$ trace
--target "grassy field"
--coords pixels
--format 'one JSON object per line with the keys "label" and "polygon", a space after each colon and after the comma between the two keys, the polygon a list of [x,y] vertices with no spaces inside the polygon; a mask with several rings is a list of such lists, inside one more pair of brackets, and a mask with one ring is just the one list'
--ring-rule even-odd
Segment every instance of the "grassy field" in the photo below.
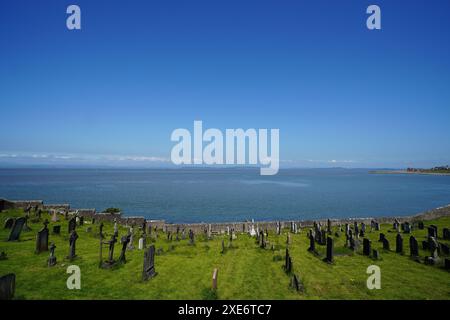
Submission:
{"label": "grassy field", "polygon": [[[404,235],[404,256],[391,251],[387,252],[382,249],[382,243],[378,242],[379,232],[369,232],[365,235],[372,240],[372,248],[380,250],[381,260],[375,260],[362,255],[362,240],[360,249],[354,253],[344,247],[345,235],[335,238],[335,260],[332,265],[322,261],[326,247],[315,244],[322,256],[315,256],[307,251],[309,244],[306,228],[298,234],[291,234],[290,248],[294,272],[299,275],[304,287],[304,293],[298,293],[289,287],[290,279],[283,269],[287,229],[280,237],[270,233],[268,239],[270,243],[267,250],[259,248],[254,239],[247,235],[238,233],[232,247],[221,253],[221,239],[228,247],[229,241],[225,234],[208,241],[198,234],[194,247],[185,240],[169,242],[164,233],[160,232],[158,238],[154,243],[157,249],[162,248],[163,252],[155,257],[156,277],[146,282],[142,282],[143,250],[127,251],[127,263],[108,270],[98,268],[99,251],[98,224],[90,225],[89,221],[77,229],[79,236],[76,247],[78,257],[72,262],[65,260],[69,248],[66,222],[62,216],[59,223],[49,223],[50,239],[56,246],[57,265],[49,268],[47,264],[48,253],[35,254],[35,234],[43,226],[42,222],[34,223],[28,222],[33,231],[23,232],[19,242],[6,242],[10,230],[0,229],[0,251],[6,251],[8,259],[0,262],[0,276],[12,272],[16,274],[16,299],[208,299],[212,298],[225,299],[450,299],[450,273],[437,266],[429,266],[409,259],[409,235]],[[367,267],[374,264],[381,268],[381,290],[370,290],[366,288]],[[66,283],[68,276],[65,269],[73,264],[81,268],[81,290],[67,290]],[[395,250],[395,233],[391,225],[382,225],[381,230],[390,241],[391,250]],[[450,227],[450,216],[425,223],[437,225],[442,237],[442,227]],[[218,268],[218,291],[214,294],[210,291],[213,268]],[[8,217],[23,216],[23,211],[0,212],[2,222]],[[414,230],[414,234],[421,245],[426,236],[426,230]],[[61,235],[51,235],[53,224],[61,224]],[[113,224],[105,224],[104,231],[109,239],[113,232]],[[118,241],[115,248],[115,258],[119,257],[121,245]],[[119,227],[119,238],[128,231],[123,227]],[[136,227],[135,244],[137,249],[138,232]],[[420,250],[421,258],[430,253]],[[108,250],[105,246],[103,255],[106,260]],[[50,221],[50,216],[43,214],[42,220],[46,218]],[[92,232],[87,232],[86,227],[92,227]],[[273,243],[276,251],[270,250]],[[439,242],[450,243],[439,238]]]}

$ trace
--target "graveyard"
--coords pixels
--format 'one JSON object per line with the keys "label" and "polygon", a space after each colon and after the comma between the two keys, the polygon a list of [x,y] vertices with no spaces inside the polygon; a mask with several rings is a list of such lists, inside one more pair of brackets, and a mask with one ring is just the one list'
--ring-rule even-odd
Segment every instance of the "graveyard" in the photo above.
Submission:
{"label": "graveyard", "polygon": [[[11,273],[15,275],[13,299],[22,300],[47,299],[85,299],[92,300],[115,299],[179,299],[183,300],[196,299],[444,299],[450,299],[449,234],[450,218],[448,214],[429,220],[410,223],[365,223],[354,222],[308,226],[288,224],[278,225],[276,230],[260,230],[255,221],[250,232],[229,229],[219,233],[199,232],[188,230],[167,231],[162,228],[143,228],[139,225],[129,226],[108,221],[102,222],[62,215],[51,214],[47,211],[26,214],[23,209],[9,209],[1,212],[2,222],[0,233],[0,278]],[[381,289],[368,289],[366,282],[369,275],[366,271],[370,265],[378,265],[381,271]],[[68,289],[66,282],[69,276],[67,268],[72,265],[79,266],[81,289]]]}

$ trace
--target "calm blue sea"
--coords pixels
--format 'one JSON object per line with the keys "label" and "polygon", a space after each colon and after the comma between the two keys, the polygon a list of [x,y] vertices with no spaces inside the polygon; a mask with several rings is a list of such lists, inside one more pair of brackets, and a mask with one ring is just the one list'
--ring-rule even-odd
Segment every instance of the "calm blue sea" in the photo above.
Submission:
{"label": "calm blue sea", "polygon": [[301,219],[381,216],[392,215],[397,216],[414,214],[450,203],[450,176],[405,175],[389,174],[369,174],[368,170],[356,169],[283,169],[275,176],[259,176],[259,169],[147,169],[143,170],[129,169],[0,169],[0,197],[14,200],[27,199],[43,200],[47,203],[69,203],[74,208],[94,208],[102,210],[108,207],[120,207],[126,216],[142,215],[150,219],[164,219],[168,222],[202,222],[256,220]]}

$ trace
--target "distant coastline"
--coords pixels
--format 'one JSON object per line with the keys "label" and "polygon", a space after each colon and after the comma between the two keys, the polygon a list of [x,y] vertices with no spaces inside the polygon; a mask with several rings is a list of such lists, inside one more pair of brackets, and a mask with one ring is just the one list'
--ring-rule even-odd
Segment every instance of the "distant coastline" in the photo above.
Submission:
{"label": "distant coastline", "polygon": [[372,174],[405,174],[424,175],[429,175],[446,176],[450,176],[450,173],[439,172],[423,171],[418,171],[398,170],[372,170],[368,172]]}

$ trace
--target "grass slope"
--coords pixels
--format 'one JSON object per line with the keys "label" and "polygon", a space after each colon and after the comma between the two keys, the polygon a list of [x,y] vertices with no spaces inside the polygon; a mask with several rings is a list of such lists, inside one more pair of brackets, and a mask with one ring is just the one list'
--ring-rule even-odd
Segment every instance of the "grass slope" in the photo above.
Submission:
{"label": "grass slope", "polygon": [[[275,251],[259,248],[254,239],[245,234],[237,234],[238,239],[233,241],[233,247],[221,254],[221,240],[225,239],[227,247],[229,242],[227,235],[217,236],[212,240],[206,241],[201,235],[197,235],[195,246],[189,245],[187,240],[169,242],[164,233],[160,232],[154,246],[163,249],[163,253],[155,256],[156,277],[146,282],[142,282],[143,250],[126,251],[127,263],[110,270],[100,269],[98,265],[99,247],[98,224],[78,227],[77,257],[72,263],[64,259],[68,252],[67,222],[61,217],[59,222],[49,224],[50,239],[56,246],[57,266],[47,267],[48,253],[35,254],[35,235],[42,226],[42,222],[34,223],[28,222],[33,231],[23,232],[19,242],[6,242],[10,230],[0,229],[0,250],[7,253],[8,259],[0,262],[0,276],[12,272],[16,274],[16,290],[15,299],[208,299],[212,298],[227,299],[450,299],[450,273],[436,266],[428,266],[409,259],[409,235],[403,235],[405,255],[398,255],[393,251],[387,252],[382,249],[382,243],[378,242],[379,231],[365,234],[372,240],[372,248],[380,250],[381,259],[376,261],[362,255],[362,245],[356,253],[344,248],[345,234],[335,238],[335,263],[329,264],[322,262],[326,247],[316,245],[321,256],[315,256],[307,251],[309,244],[305,229],[291,237],[290,251],[294,270],[300,277],[305,289],[303,293],[298,293],[289,287],[290,278],[283,270],[286,241],[286,235],[277,236],[271,233],[268,240],[275,245]],[[366,286],[366,268],[373,263],[381,268],[381,290],[369,290]],[[68,276],[65,269],[73,264],[81,268],[81,290],[67,290],[66,283]],[[395,250],[395,233],[390,225],[382,225],[381,230],[390,241],[391,250]],[[217,294],[210,293],[212,272],[215,267],[219,269]],[[450,226],[450,216],[425,223],[437,225],[442,236],[442,228]],[[2,221],[8,217],[24,216],[22,211],[13,210],[0,213]],[[414,230],[414,234],[421,245],[426,236],[426,230]],[[62,225],[61,235],[51,235],[52,227],[56,224]],[[113,225],[106,223],[104,229],[108,240],[113,232]],[[115,248],[115,258],[119,257],[121,245],[118,241]],[[127,229],[119,226],[119,236],[126,234]],[[134,244],[137,249],[138,231],[136,231]],[[105,245],[103,253],[105,260],[108,250]],[[51,220],[49,215],[43,214],[41,218]],[[419,250],[422,258],[429,253]],[[88,226],[92,227],[92,233],[85,232]],[[439,238],[439,242],[450,243]]]}

